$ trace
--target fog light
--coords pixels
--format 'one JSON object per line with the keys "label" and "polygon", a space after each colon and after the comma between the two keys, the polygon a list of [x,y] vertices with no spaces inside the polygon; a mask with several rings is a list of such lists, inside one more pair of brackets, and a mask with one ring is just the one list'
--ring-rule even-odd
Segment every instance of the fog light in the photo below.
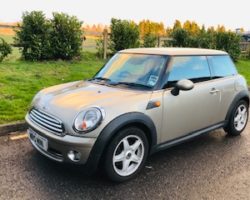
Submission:
{"label": "fog light", "polygon": [[80,160],[81,155],[80,152],[79,152],[72,150],[68,152],[68,157],[71,161],[75,162],[79,162]]}

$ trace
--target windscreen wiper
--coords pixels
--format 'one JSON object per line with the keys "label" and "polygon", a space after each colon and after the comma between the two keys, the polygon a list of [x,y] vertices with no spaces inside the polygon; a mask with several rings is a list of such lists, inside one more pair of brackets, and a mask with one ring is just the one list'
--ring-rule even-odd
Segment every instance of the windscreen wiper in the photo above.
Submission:
{"label": "windscreen wiper", "polygon": [[90,81],[94,80],[98,80],[103,81],[101,80],[106,81],[112,81],[110,79],[102,77],[95,77],[88,80]]}
{"label": "windscreen wiper", "polygon": [[109,84],[114,85],[125,85],[135,87],[140,87],[148,89],[151,89],[153,87],[139,83],[129,82],[112,82]]}

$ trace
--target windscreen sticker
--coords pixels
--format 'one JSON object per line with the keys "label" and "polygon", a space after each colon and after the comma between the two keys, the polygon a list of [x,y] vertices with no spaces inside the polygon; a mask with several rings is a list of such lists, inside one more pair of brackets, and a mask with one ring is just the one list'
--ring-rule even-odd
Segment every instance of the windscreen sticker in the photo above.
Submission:
{"label": "windscreen sticker", "polygon": [[154,86],[156,83],[158,79],[158,76],[152,75],[150,75],[149,79],[147,84],[150,86]]}

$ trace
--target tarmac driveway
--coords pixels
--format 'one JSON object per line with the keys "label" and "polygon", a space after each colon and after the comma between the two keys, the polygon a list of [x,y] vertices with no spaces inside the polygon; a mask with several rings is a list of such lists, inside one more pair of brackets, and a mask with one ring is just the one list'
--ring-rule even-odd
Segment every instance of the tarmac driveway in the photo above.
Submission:
{"label": "tarmac driveway", "polygon": [[38,153],[33,149],[25,135],[0,137],[0,200],[15,199],[172,199],[228,199],[250,199],[250,122],[241,137],[227,137],[224,132],[220,130],[198,138],[186,143],[158,153],[149,158],[146,166],[140,175],[132,181],[120,184],[115,184],[108,181],[99,173],[92,177],[85,175],[84,171],[81,167],[72,165],[62,165],[49,160]]}

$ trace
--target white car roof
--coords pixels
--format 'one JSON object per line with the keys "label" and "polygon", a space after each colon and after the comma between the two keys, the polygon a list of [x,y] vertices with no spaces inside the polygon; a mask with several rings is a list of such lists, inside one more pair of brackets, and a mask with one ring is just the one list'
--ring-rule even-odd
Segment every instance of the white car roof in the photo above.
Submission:
{"label": "white car roof", "polygon": [[217,50],[208,49],[194,48],[135,48],[133,49],[126,49],[119,52],[124,53],[133,53],[144,54],[163,55],[227,55],[227,53],[223,51]]}

